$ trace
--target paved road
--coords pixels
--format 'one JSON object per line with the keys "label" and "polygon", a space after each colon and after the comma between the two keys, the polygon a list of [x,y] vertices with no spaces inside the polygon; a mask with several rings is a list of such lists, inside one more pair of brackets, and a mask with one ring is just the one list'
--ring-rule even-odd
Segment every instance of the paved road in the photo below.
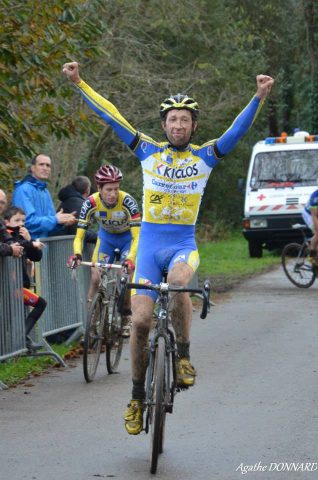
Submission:
{"label": "paved road", "polygon": [[[168,480],[236,480],[242,478],[266,480],[277,479],[316,479],[316,471],[279,472],[273,468],[282,469],[282,462],[293,468],[290,462],[299,463],[298,468],[315,470],[318,459],[317,437],[318,427],[318,354],[317,285],[306,291],[293,287],[280,269],[247,281],[218,303],[206,321],[195,315],[192,339],[192,358],[199,372],[197,384],[192,390],[177,395],[174,414],[167,418],[166,450],[159,460],[157,478]],[[80,361],[63,371],[55,369],[14,389],[0,392],[0,477],[9,480],[91,480],[105,478],[141,480],[153,478],[149,473],[149,438],[145,435],[130,438],[123,429],[122,414],[130,395],[130,383],[128,349],[125,349],[119,375],[107,376],[105,365],[101,365],[95,383],[87,385],[84,381]],[[244,467],[254,470],[243,475]]]}

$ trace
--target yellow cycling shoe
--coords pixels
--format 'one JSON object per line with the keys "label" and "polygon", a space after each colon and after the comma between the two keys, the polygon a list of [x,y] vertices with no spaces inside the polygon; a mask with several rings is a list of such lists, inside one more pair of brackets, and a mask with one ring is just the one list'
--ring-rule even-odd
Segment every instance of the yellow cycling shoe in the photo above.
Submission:
{"label": "yellow cycling shoe", "polygon": [[176,360],[176,362],[177,386],[182,387],[186,387],[193,386],[195,381],[196,371],[194,367],[190,363],[189,359],[185,358],[180,358]]}
{"label": "yellow cycling shoe", "polygon": [[143,418],[144,406],[142,400],[136,400],[132,399],[125,412],[124,417],[125,423],[125,427],[127,431],[130,435],[137,435],[142,431],[143,427]]}
{"label": "yellow cycling shoe", "polygon": [[315,267],[317,267],[318,265],[318,260],[316,256],[308,256],[308,261]]}

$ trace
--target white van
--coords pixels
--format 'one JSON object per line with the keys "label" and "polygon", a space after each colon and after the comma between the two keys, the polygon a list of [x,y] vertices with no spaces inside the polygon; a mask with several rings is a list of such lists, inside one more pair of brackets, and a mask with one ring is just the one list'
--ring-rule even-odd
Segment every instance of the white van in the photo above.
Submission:
{"label": "white van", "polygon": [[248,241],[250,257],[261,257],[263,248],[271,249],[280,248],[290,241],[299,241],[302,237],[299,231],[292,228],[294,223],[304,223],[301,216],[301,212],[311,193],[318,188],[318,135],[310,135],[306,132],[297,131],[292,137],[283,133],[281,137],[270,137],[257,143],[253,149],[246,183],[243,228],[243,234]]}

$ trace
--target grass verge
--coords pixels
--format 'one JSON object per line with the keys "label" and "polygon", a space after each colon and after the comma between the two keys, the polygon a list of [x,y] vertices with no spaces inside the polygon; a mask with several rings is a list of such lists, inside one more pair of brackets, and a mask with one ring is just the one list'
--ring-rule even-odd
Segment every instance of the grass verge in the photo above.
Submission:
{"label": "grass verge", "polygon": [[[24,356],[14,357],[4,362],[0,362],[0,380],[8,386],[13,386],[33,375],[40,375],[50,367],[57,364],[57,361],[53,357],[48,355],[49,356],[33,357],[26,357]],[[63,345],[52,345],[53,350],[63,358],[63,356],[75,348],[71,345],[67,346]]]}
{"label": "grass verge", "polygon": [[280,255],[276,252],[269,252],[264,250],[262,258],[250,258],[248,252],[248,244],[240,232],[237,232],[228,239],[216,242],[203,243],[198,245],[200,257],[200,265],[198,271],[199,279],[203,280],[207,278],[211,280],[213,286],[213,290],[219,293],[230,289],[239,283],[243,279],[267,271],[275,266],[280,264]]}

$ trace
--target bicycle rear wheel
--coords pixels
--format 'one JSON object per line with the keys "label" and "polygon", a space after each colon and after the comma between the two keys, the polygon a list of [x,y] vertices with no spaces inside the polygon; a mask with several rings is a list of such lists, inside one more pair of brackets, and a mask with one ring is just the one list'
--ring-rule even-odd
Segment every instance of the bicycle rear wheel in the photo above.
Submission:
{"label": "bicycle rear wheel", "polygon": [[115,373],[118,367],[121,356],[123,345],[124,339],[122,335],[122,318],[117,309],[117,298],[118,300],[117,289],[116,291],[116,295],[111,297],[109,301],[107,312],[106,339],[106,366],[109,374]]}
{"label": "bicycle rear wheel", "polygon": [[312,266],[311,262],[308,259],[308,250],[306,246],[295,243],[290,243],[283,248],[282,255],[282,265],[285,273],[288,279],[296,286],[300,288],[309,288],[314,282],[316,277],[316,273]]}
{"label": "bicycle rear wheel", "polygon": [[166,401],[165,386],[165,341],[163,337],[159,337],[155,355],[156,355],[153,373],[153,393],[151,419],[150,418],[151,426],[151,465],[150,472],[154,474],[157,470],[158,456],[163,450],[163,445],[165,422],[166,417],[165,413],[165,399]]}
{"label": "bicycle rear wheel", "polygon": [[84,339],[83,364],[83,371],[86,382],[92,382],[95,376],[100,356],[104,335],[105,313],[105,306],[103,303],[103,296],[99,293],[97,293],[94,298],[88,313],[87,321]]}

